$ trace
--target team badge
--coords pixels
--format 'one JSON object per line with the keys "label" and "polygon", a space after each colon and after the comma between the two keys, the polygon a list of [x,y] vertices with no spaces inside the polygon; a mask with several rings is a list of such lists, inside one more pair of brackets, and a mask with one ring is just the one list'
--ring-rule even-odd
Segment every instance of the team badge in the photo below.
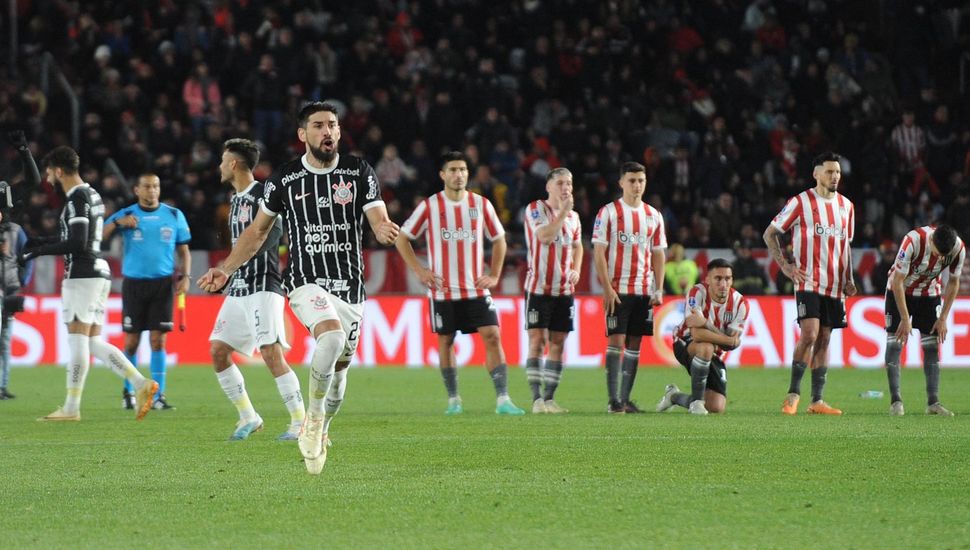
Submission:
{"label": "team badge", "polygon": [[697,301],[695,296],[692,296],[687,299],[688,309],[694,309],[697,305]]}
{"label": "team badge", "polygon": [[343,205],[350,203],[353,199],[353,194],[351,190],[351,183],[345,181],[341,178],[340,182],[331,186],[334,190],[333,198],[336,203]]}
{"label": "team badge", "polygon": [[725,312],[722,317],[723,317],[723,321],[726,323],[731,323],[734,317],[733,313],[729,312]]}
{"label": "team badge", "polygon": [[473,220],[477,219],[479,214],[477,208],[469,208],[469,216],[471,220]]}
{"label": "team badge", "polygon": [[538,220],[540,218],[541,214],[538,210],[539,209],[535,209],[531,211],[531,216],[534,220]]}
{"label": "team badge", "polygon": [[315,310],[321,311],[327,309],[328,309],[329,305],[328,301],[326,297],[321,295],[322,296],[316,296],[312,301],[313,306]]}
{"label": "team badge", "polygon": [[168,227],[163,227],[160,232],[161,236],[161,240],[164,242],[170,242],[173,238],[174,232],[172,228]]}
{"label": "team badge", "polygon": [[251,206],[248,204],[244,204],[239,207],[238,221],[242,223],[248,223],[251,219]]}

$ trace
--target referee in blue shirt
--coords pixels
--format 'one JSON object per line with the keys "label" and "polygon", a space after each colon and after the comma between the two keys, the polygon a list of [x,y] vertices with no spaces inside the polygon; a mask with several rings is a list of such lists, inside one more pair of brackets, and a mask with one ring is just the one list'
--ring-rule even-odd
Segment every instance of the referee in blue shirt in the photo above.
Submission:
{"label": "referee in blue shirt", "polygon": [[[166,358],[165,345],[167,333],[173,329],[173,293],[184,293],[188,290],[191,261],[188,243],[191,239],[190,231],[183,213],[176,208],[160,203],[160,180],[156,174],[142,174],[133,189],[139,202],[117,211],[104,222],[103,238],[105,242],[116,230],[122,235],[124,246],[122,266],[123,281],[122,292],[123,330],[125,334],[124,351],[132,363],[136,364],[136,354],[142,331],[150,330],[151,361],[150,374],[160,387],[153,406],[157,409],[172,409],[165,399],[166,375]],[[126,383],[124,391],[124,407],[130,409],[135,407],[134,389]],[[179,258],[180,268],[176,277],[175,262],[176,252]]]}

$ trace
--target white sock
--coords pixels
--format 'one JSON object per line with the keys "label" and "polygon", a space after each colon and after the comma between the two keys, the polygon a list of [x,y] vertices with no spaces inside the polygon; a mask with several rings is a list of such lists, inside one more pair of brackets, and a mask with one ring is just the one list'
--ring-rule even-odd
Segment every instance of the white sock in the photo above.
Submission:
{"label": "white sock", "polygon": [[216,373],[219,383],[227,397],[237,409],[240,419],[246,421],[250,421],[255,420],[257,415],[255,410],[252,405],[245,387],[245,382],[243,377],[237,366],[233,364],[228,369]]}
{"label": "white sock", "polygon": [[299,381],[297,376],[291,369],[285,374],[274,379],[283,402],[290,414],[291,419],[291,423],[302,423],[305,416],[305,407]]}
{"label": "white sock", "polygon": [[325,418],[324,422],[323,433],[328,433],[330,424],[340,408],[346,391],[348,367],[340,371],[336,371],[333,376],[330,389],[325,400]]}
{"label": "white sock", "polygon": [[85,334],[68,334],[69,358],[67,366],[67,394],[63,409],[65,413],[73,414],[79,412],[82,394],[86,377],[89,370],[90,360],[89,337]]}
{"label": "white sock", "polygon": [[91,336],[89,339],[89,347],[90,351],[93,355],[104,363],[114,372],[131,383],[137,391],[145,384],[146,380],[144,377],[118,348],[104,341],[99,336]]}
{"label": "white sock", "polygon": [[308,413],[315,415],[323,415],[325,406],[324,401],[330,389],[336,362],[343,352],[345,343],[345,333],[341,330],[323,332],[316,340],[316,347],[310,363],[309,398]]}

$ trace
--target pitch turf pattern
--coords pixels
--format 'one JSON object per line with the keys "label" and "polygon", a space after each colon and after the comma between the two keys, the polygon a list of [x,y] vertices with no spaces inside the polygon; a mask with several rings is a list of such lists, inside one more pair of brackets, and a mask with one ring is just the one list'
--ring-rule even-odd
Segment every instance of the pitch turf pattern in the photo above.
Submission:
{"label": "pitch turf pattern", "polygon": [[[16,400],[0,401],[0,473],[3,506],[0,532],[3,547],[134,547],[148,540],[153,547],[419,547],[423,548],[824,547],[970,548],[970,510],[966,503],[970,474],[970,370],[945,370],[942,375],[942,402],[958,415],[954,418],[925,417],[921,371],[903,371],[907,416],[889,417],[889,399],[862,400],[859,391],[885,388],[884,370],[830,370],[827,399],[847,412],[842,418],[807,416],[784,417],[778,412],[787,387],[787,370],[731,370],[729,414],[695,417],[678,408],[664,414],[607,416],[603,370],[566,370],[557,400],[572,411],[565,415],[495,416],[491,382],[480,368],[460,371],[465,415],[445,417],[446,398],[437,370],[352,370],[344,408],[330,430],[334,445],[322,476],[308,476],[295,443],[273,440],[287,425],[287,416],[266,368],[243,368],[252,399],[268,428],[243,442],[228,442],[236,416],[209,368],[178,368],[169,373],[169,397],[179,408],[172,412],[153,411],[140,423],[120,407],[120,382],[102,367],[89,375],[81,423],[45,424],[34,420],[59,406],[64,395],[63,368],[15,369],[10,377]],[[668,382],[689,386],[684,369],[660,368],[641,371],[634,394],[641,405],[651,410]],[[512,396],[520,406],[530,405],[523,370],[510,372]],[[308,372],[297,370],[305,386]]]}

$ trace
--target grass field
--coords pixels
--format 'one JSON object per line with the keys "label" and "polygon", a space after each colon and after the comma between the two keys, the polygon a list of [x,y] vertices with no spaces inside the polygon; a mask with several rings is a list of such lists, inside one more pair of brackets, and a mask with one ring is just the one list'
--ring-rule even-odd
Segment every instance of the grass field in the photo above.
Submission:
{"label": "grass field", "polygon": [[[829,375],[827,400],[847,410],[844,417],[781,416],[778,410],[789,376],[785,370],[731,370],[728,414],[696,418],[679,409],[663,414],[606,416],[602,370],[566,370],[558,401],[573,411],[562,416],[495,417],[491,383],[481,368],[460,371],[466,415],[444,417],[444,392],[437,370],[352,370],[345,405],[330,431],[334,444],[323,476],[307,476],[295,443],[274,442],[288,420],[266,369],[244,368],[252,400],[268,426],[245,442],[226,442],[236,417],[209,368],[181,368],[170,371],[168,396],[178,410],[152,413],[141,424],[120,407],[120,383],[101,367],[89,374],[80,423],[46,424],[34,421],[60,404],[65,393],[62,368],[14,369],[10,388],[18,398],[0,402],[0,547],[165,547],[276,548],[285,547],[516,548],[727,547],[970,548],[970,459],[970,370],[943,371],[942,402],[958,414],[955,418],[925,417],[922,372],[902,373],[908,416],[888,417],[888,399],[862,400],[857,393],[886,386],[883,370],[832,370]],[[643,369],[634,393],[651,411],[666,382],[690,386],[683,369]],[[512,370],[512,396],[521,407],[529,405],[523,371]]]}

